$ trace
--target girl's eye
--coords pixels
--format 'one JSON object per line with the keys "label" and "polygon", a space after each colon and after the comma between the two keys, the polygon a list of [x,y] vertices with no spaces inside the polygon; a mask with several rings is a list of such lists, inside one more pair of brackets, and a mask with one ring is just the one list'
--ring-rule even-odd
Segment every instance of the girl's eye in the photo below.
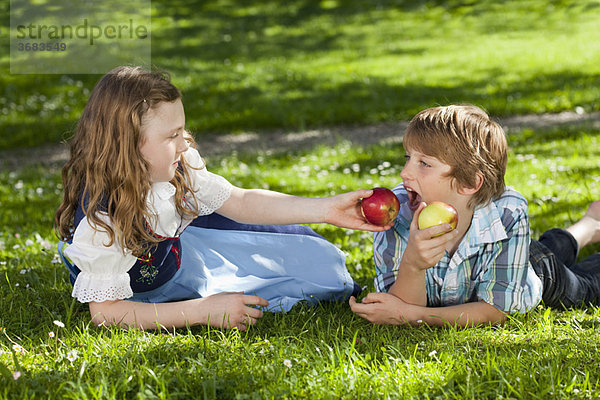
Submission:
{"label": "girl's eye", "polygon": [[423,161],[420,161],[420,164],[425,167],[430,167],[430,164],[427,163]]}
{"label": "girl's eye", "polygon": [[410,158],[411,157],[407,154],[405,154],[404,157],[407,162]]}

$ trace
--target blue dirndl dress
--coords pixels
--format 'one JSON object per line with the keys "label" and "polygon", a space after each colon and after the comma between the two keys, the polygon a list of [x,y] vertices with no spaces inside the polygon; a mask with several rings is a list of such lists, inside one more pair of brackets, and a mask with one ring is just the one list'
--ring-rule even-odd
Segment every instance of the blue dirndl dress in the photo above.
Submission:
{"label": "blue dirndl dress", "polygon": [[[360,287],[354,282],[346,268],[344,253],[309,227],[298,225],[257,225],[241,224],[213,212],[213,214],[197,217],[178,237],[166,238],[145,258],[141,256],[129,272],[131,286],[134,294],[129,300],[157,303],[177,301],[202,297],[222,292],[241,292],[262,297],[269,301],[268,311],[289,311],[294,305],[303,300],[313,305],[320,301],[343,301],[360,292]],[[63,254],[63,244],[59,242],[59,253],[70,271],[72,283],[80,271]]]}

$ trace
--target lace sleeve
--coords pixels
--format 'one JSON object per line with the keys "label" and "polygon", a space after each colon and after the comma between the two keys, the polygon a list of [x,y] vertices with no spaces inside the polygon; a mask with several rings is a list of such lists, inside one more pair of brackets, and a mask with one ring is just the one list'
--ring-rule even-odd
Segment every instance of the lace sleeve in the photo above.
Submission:
{"label": "lace sleeve", "polygon": [[111,246],[105,246],[109,241],[108,233],[95,230],[85,217],[77,227],[73,239],[73,243],[65,249],[65,253],[80,270],[73,287],[72,296],[82,303],[131,298],[133,294],[127,272],[136,263],[136,257],[123,251],[115,241]]}
{"label": "lace sleeve", "polygon": [[219,208],[229,199],[233,187],[231,183],[221,176],[207,171],[203,160],[195,149],[191,148],[185,154],[186,161],[193,167],[190,171],[192,188],[196,197],[199,202],[198,207],[199,215],[207,215],[212,213]]}

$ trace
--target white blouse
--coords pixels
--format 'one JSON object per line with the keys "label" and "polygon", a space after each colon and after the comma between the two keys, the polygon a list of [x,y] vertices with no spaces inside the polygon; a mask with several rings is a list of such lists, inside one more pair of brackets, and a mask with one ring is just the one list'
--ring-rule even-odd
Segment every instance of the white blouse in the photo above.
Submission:
{"label": "white blouse", "polygon": [[[65,253],[81,271],[78,275],[73,287],[72,296],[77,298],[81,303],[130,298],[133,294],[130,284],[128,272],[138,259],[127,250],[124,251],[116,241],[108,247],[109,235],[99,227],[95,229],[91,226],[88,219],[84,217],[74,232],[73,243],[65,249]],[[199,215],[208,215],[221,207],[230,196],[233,187],[225,178],[207,171],[204,163],[196,149],[191,148],[184,153],[185,159],[190,166],[190,185],[198,201]],[[149,222],[151,229],[159,235],[170,237],[178,236],[192,222],[191,218],[182,219],[175,206],[175,188],[170,182],[159,182],[153,184],[147,198],[148,209],[152,216]],[[109,225],[112,224],[106,214],[99,214],[100,218]]]}

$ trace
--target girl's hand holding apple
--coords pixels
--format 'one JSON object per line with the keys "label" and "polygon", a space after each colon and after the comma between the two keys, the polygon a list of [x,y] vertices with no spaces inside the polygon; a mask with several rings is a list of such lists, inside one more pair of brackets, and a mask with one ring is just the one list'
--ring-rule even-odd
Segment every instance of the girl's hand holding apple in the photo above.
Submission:
{"label": "girl's hand holding apple", "polygon": [[344,228],[363,230],[376,232],[390,229],[392,221],[384,224],[377,224],[366,219],[361,209],[361,204],[364,200],[373,196],[373,190],[358,189],[354,191],[333,196],[322,200],[328,201],[328,205],[324,208],[327,212],[325,222]]}
{"label": "girl's hand holding apple", "polygon": [[361,200],[361,211],[366,220],[375,225],[380,226],[387,226],[392,224],[398,214],[400,207],[399,201],[395,194],[389,189],[381,187],[372,189],[372,195]]}

